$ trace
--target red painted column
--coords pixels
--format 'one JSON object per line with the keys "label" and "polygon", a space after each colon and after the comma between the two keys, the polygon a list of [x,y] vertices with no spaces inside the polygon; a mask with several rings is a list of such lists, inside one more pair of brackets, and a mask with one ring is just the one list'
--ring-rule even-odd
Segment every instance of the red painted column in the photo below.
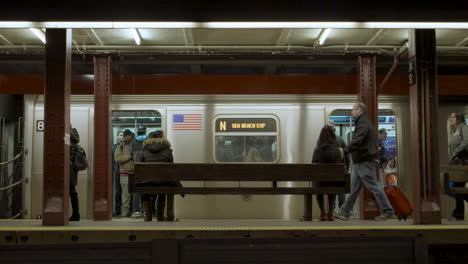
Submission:
{"label": "red painted column", "polygon": [[71,35],[72,33],[70,29],[47,29],[46,34],[45,57],[45,119],[44,142],[43,167],[43,225],[63,225],[68,224],[69,184],[70,120],[70,97],[71,63]]}
{"label": "red painted column", "polygon": [[441,224],[440,197],[439,159],[438,138],[438,117],[437,119],[438,105],[437,71],[436,54],[436,41],[434,29],[418,29],[409,31],[409,66],[410,96],[411,132],[411,159],[413,170],[413,198],[414,214],[413,218],[415,224]]}
{"label": "red painted column", "polygon": [[[367,114],[374,125],[375,129],[378,129],[378,98],[376,82],[376,56],[365,55],[363,56],[357,56],[357,63],[358,85],[359,100],[367,106]],[[372,193],[363,186],[363,190],[360,197],[360,213],[361,219],[372,219],[379,215],[379,207]]]}
{"label": "red painted column", "polygon": [[94,118],[94,197],[93,204],[94,220],[110,220],[112,216],[112,169],[111,165],[112,161],[111,140],[111,110],[112,82],[111,56],[96,56],[94,59],[94,93],[95,97]]}

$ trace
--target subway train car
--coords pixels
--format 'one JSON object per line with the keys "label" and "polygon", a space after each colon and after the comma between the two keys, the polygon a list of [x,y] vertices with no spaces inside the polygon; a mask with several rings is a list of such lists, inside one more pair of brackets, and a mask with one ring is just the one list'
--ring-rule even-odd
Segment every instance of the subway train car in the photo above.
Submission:
{"label": "subway train car", "polygon": [[[336,133],[348,141],[352,132],[352,121],[349,117],[350,110],[357,97],[346,95],[146,95],[113,95],[112,100],[112,130],[108,133],[116,144],[118,132],[127,129],[147,135],[156,130],[163,130],[172,145],[175,162],[186,163],[259,162],[268,163],[309,163],[321,128],[331,120],[335,121]],[[175,208],[176,218],[184,220],[193,219],[272,219],[295,220],[302,218],[303,197],[298,195],[269,196],[265,195],[188,195],[184,198],[176,195]],[[25,157],[24,173],[31,176],[31,184],[26,185],[24,206],[27,210],[26,218],[40,219],[42,214],[43,158],[44,96],[26,95],[24,102],[25,129],[24,142],[29,154]],[[389,157],[396,156],[399,185],[411,198],[412,186],[410,140],[409,100],[407,96],[379,96],[379,128],[387,128],[389,136],[386,143],[386,152]],[[71,123],[80,133],[82,146],[86,150],[89,161],[89,169],[79,173],[78,188],[82,219],[92,219],[93,147],[94,116],[93,95],[72,95],[71,100]],[[444,103],[439,105],[439,118],[440,156],[442,165],[447,163],[447,119],[450,112],[456,110],[468,111],[468,105]],[[453,199],[442,197],[443,217],[448,215],[454,204]],[[225,183],[205,183],[220,186],[257,186],[262,183],[229,182]],[[314,206],[314,218],[318,218],[318,207]],[[250,154],[252,148],[256,148],[259,155]],[[196,183],[184,182],[184,186],[190,186]],[[279,182],[278,186],[291,184],[287,182]],[[355,217],[359,215],[356,204]]]}

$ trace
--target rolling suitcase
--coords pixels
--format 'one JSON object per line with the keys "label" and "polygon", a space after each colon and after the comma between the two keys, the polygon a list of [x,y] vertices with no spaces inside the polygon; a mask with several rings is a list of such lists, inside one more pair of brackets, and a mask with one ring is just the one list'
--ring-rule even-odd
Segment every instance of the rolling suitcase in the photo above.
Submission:
{"label": "rolling suitcase", "polygon": [[408,198],[407,197],[398,187],[394,186],[389,186],[391,187],[386,188],[385,192],[395,212],[399,220],[403,219],[405,220],[412,214],[413,210]]}

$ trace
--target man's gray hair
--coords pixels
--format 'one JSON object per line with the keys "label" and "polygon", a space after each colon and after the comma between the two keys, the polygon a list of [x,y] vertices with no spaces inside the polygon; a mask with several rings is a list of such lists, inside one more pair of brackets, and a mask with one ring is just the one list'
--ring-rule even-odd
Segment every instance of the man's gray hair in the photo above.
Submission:
{"label": "man's gray hair", "polygon": [[367,108],[365,104],[361,102],[357,102],[359,103],[356,103],[357,107],[364,113],[365,113],[367,112]]}

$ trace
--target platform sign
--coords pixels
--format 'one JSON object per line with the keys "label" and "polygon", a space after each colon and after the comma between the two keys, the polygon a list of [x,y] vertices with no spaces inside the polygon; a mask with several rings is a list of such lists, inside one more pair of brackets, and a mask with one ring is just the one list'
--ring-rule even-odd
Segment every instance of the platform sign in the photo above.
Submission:
{"label": "platform sign", "polygon": [[276,121],[274,118],[218,118],[215,123],[215,131],[218,132],[277,132]]}
{"label": "platform sign", "polygon": [[45,128],[45,121],[43,120],[37,120],[36,123],[36,131],[39,132],[43,132]]}
{"label": "platform sign", "polygon": [[414,57],[409,60],[409,86],[415,84],[416,80],[416,57]]}

